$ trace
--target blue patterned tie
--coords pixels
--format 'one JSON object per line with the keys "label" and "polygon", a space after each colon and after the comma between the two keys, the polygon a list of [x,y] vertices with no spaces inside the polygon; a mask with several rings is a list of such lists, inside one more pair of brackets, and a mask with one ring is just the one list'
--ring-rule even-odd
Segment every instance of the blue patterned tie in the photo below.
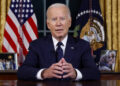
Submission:
{"label": "blue patterned tie", "polygon": [[58,46],[56,50],[57,56],[57,61],[59,61],[62,57],[63,59],[63,49],[62,51],[61,45],[63,45],[63,43],[62,42],[58,42],[57,45]]}

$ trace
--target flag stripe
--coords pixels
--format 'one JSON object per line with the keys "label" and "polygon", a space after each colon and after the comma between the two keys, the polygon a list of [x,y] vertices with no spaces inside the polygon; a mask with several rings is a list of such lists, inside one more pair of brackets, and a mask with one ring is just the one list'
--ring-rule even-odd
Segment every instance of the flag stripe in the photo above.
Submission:
{"label": "flag stripe", "polygon": [[35,14],[34,14],[31,16],[37,28],[37,20]]}
{"label": "flag stripe", "polygon": [[22,46],[23,50],[23,54],[26,55],[28,52],[24,45]]}
{"label": "flag stripe", "polygon": [[[22,49],[23,46],[23,42],[21,38],[22,38],[19,34],[16,26],[13,22],[13,20],[11,20],[11,19],[8,15],[7,17],[7,22],[8,20],[7,24],[8,22],[10,26],[15,28],[13,29],[12,29],[16,35],[17,37],[18,42],[20,45]],[[26,53],[27,49],[26,51],[27,48],[25,48],[25,46],[23,47],[26,49],[24,49]],[[26,33],[25,32],[25,34],[26,34]],[[26,46],[27,47],[27,44]]]}
{"label": "flag stripe", "polygon": [[[16,26],[13,22],[13,20],[11,20],[11,19],[8,15],[7,17],[7,22],[10,26],[12,30],[13,30],[17,37],[17,39],[20,37]],[[14,28],[13,29],[13,27],[14,27]],[[19,42],[19,41],[18,40],[18,42]]]}
{"label": "flag stripe", "polygon": [[[19,32],[19,30],[20,26],[21,27],[19,22],[15,15],[12,11],[11,8],[8,12],[8,16],[10,17],[12,22],[13,22]],[[6,22],[8,22],[7,20]]]}
{"label": "flag stripe", "polygon": [[4,39],[4,46],[2,46],[3,52],[8,52],[9,49],[10,51],[11,52],[15,52],[13,50],[6,39]]}
{"label": "flag stripe", "polygon": [[[22,44],[23,42],[22,47],[24,45],[25,48],[28,49],[29,45],[29,41],[28,43],[27,39],[23,33],[22,35]],[[27,50],[27,51],[28,51],[29,50]]]}
{"label": "flag stripe", "polygon": [[35,34],[37,38],[38,33],[37,35],[37,28],[32,18],[29,18],[28,21],[29,22],[31,27],[33,28],[33,31]]}
{"label": "flag stripe", "polygon": [[[32,40],[36,39],[36,35],[34,33],[32,28],[29,23],[30,22],[26,22],[25,25],[26,29],[29,34],[31,34],[31,38]],[[30,42],[31,42],[31,41],[30,40]]]}
{"label": "flag stripe", "polygon": [[[6,23],[5,32],[6,30],[12,39],[13,39],[16,45],[18,44],[17,38],[14,32],[12,31],[14,30],[10,27],[8,23]],[[8,32],[8,31],[9,31],[10,32]],[[9,34],[9,33],[10,33],[11,34]]]}
{"label": "flag stripe", "polygon": [[22,29],[24,34],[27,39],[28,42],[31,42],[32,40],[29,34],[28,35],[29,31],[28,33],[27,30],[23,24]]}
{"label": "flag stripe", "polygon": [[9,43],[15,52],[17,52],[17,48],[14,42],[6,30],[5,30],[4,34],[6,35],[4,35],[5,37],[9,42]]}
{"label": "flag stripe", "polygon": [[2,50],[3,52],[7,52],[6,48],[3,46],[2,45]]}
{"label": "flag stripe", "polygon": [[[7,22],[10,26],[12,30],[13,30],[17,38],[17,40],[20,46],[22,47],[22,43],[23,45],[22,40],[18,32],[18,30],[16,26],[13,22],[13,20],[11,20],[11,19],[8,15],[7,18]],[[13,37],[14,39],[14,35],[11,39],[11,41]],[[15,28],[12,28],[13,27]],[[10,28],[9,27],[9,29],[10,29]],[[6,30],[6,29],[5,28],[5,30]],[[8,29],[8,31],[9,31],[9,30]],[[10,32],[10,34],[11,34],[11,33]],[[7,38],[7,37],[6,36],[6,38]],[[10,41],[10,40],[9,39],[9,41]],[[11,46],[12,46],[12,45],[11,44]]]}
{"label": "flag stripe", "polygon": [[[8,42],[8,39],[7,41],[5,37],[4,40],[4,44],[2,45],[5,45],[1,47],[4,47],[6,53],[7,50],[7,53],[10,49],[10,52],[14,52],[14,51],[11,46]],[[3,50],[3,52],[4,52],[4,51]]]}

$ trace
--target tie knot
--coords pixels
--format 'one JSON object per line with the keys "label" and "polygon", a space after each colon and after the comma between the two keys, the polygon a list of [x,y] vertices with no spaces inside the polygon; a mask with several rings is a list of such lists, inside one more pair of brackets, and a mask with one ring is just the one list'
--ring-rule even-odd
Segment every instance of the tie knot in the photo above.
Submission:
{"label": "tie knot", "polygon": [[62,42],[58,42],[57,45],[58,46],[60,46],[64,44]]}

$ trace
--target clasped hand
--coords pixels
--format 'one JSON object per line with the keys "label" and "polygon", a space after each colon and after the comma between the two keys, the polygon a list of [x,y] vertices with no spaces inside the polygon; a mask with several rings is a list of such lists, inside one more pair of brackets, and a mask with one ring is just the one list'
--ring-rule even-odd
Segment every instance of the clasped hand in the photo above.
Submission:
{"label": "clasped hand", "polygon": [[60,78],[58,79],[65,78],[70,78],[75,79],[76,77],[76,72],[72,65],[73,64],[71,64],[67,62],[66,62],[64,58],[62,58],[58,63],[52,64],[49,68],[45,69],[42,73],[42,77],[43,79],[50,78]]}

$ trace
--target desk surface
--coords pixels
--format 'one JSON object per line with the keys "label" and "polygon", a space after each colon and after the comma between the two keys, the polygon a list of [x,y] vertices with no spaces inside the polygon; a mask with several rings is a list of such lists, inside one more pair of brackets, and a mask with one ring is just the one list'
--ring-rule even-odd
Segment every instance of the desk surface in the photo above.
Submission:
{"label": "desk surface", "polygon": [[38,81],[40,82],[36,81],[38,82],[34,81],[26,81],[12,80],[0,80],[0,86],[120,86],[120,80],[107,80],[93,81],[82,81],[78,82],[66,81]]}
{"label": "desk surface", "polygon": [[[0,72],[0,80],[17,80],[17,77],[16,72],[12,72],[8,71],[10,72]],[[101,80],[120,80],[120,73],[102,73],[101,76]]]}

